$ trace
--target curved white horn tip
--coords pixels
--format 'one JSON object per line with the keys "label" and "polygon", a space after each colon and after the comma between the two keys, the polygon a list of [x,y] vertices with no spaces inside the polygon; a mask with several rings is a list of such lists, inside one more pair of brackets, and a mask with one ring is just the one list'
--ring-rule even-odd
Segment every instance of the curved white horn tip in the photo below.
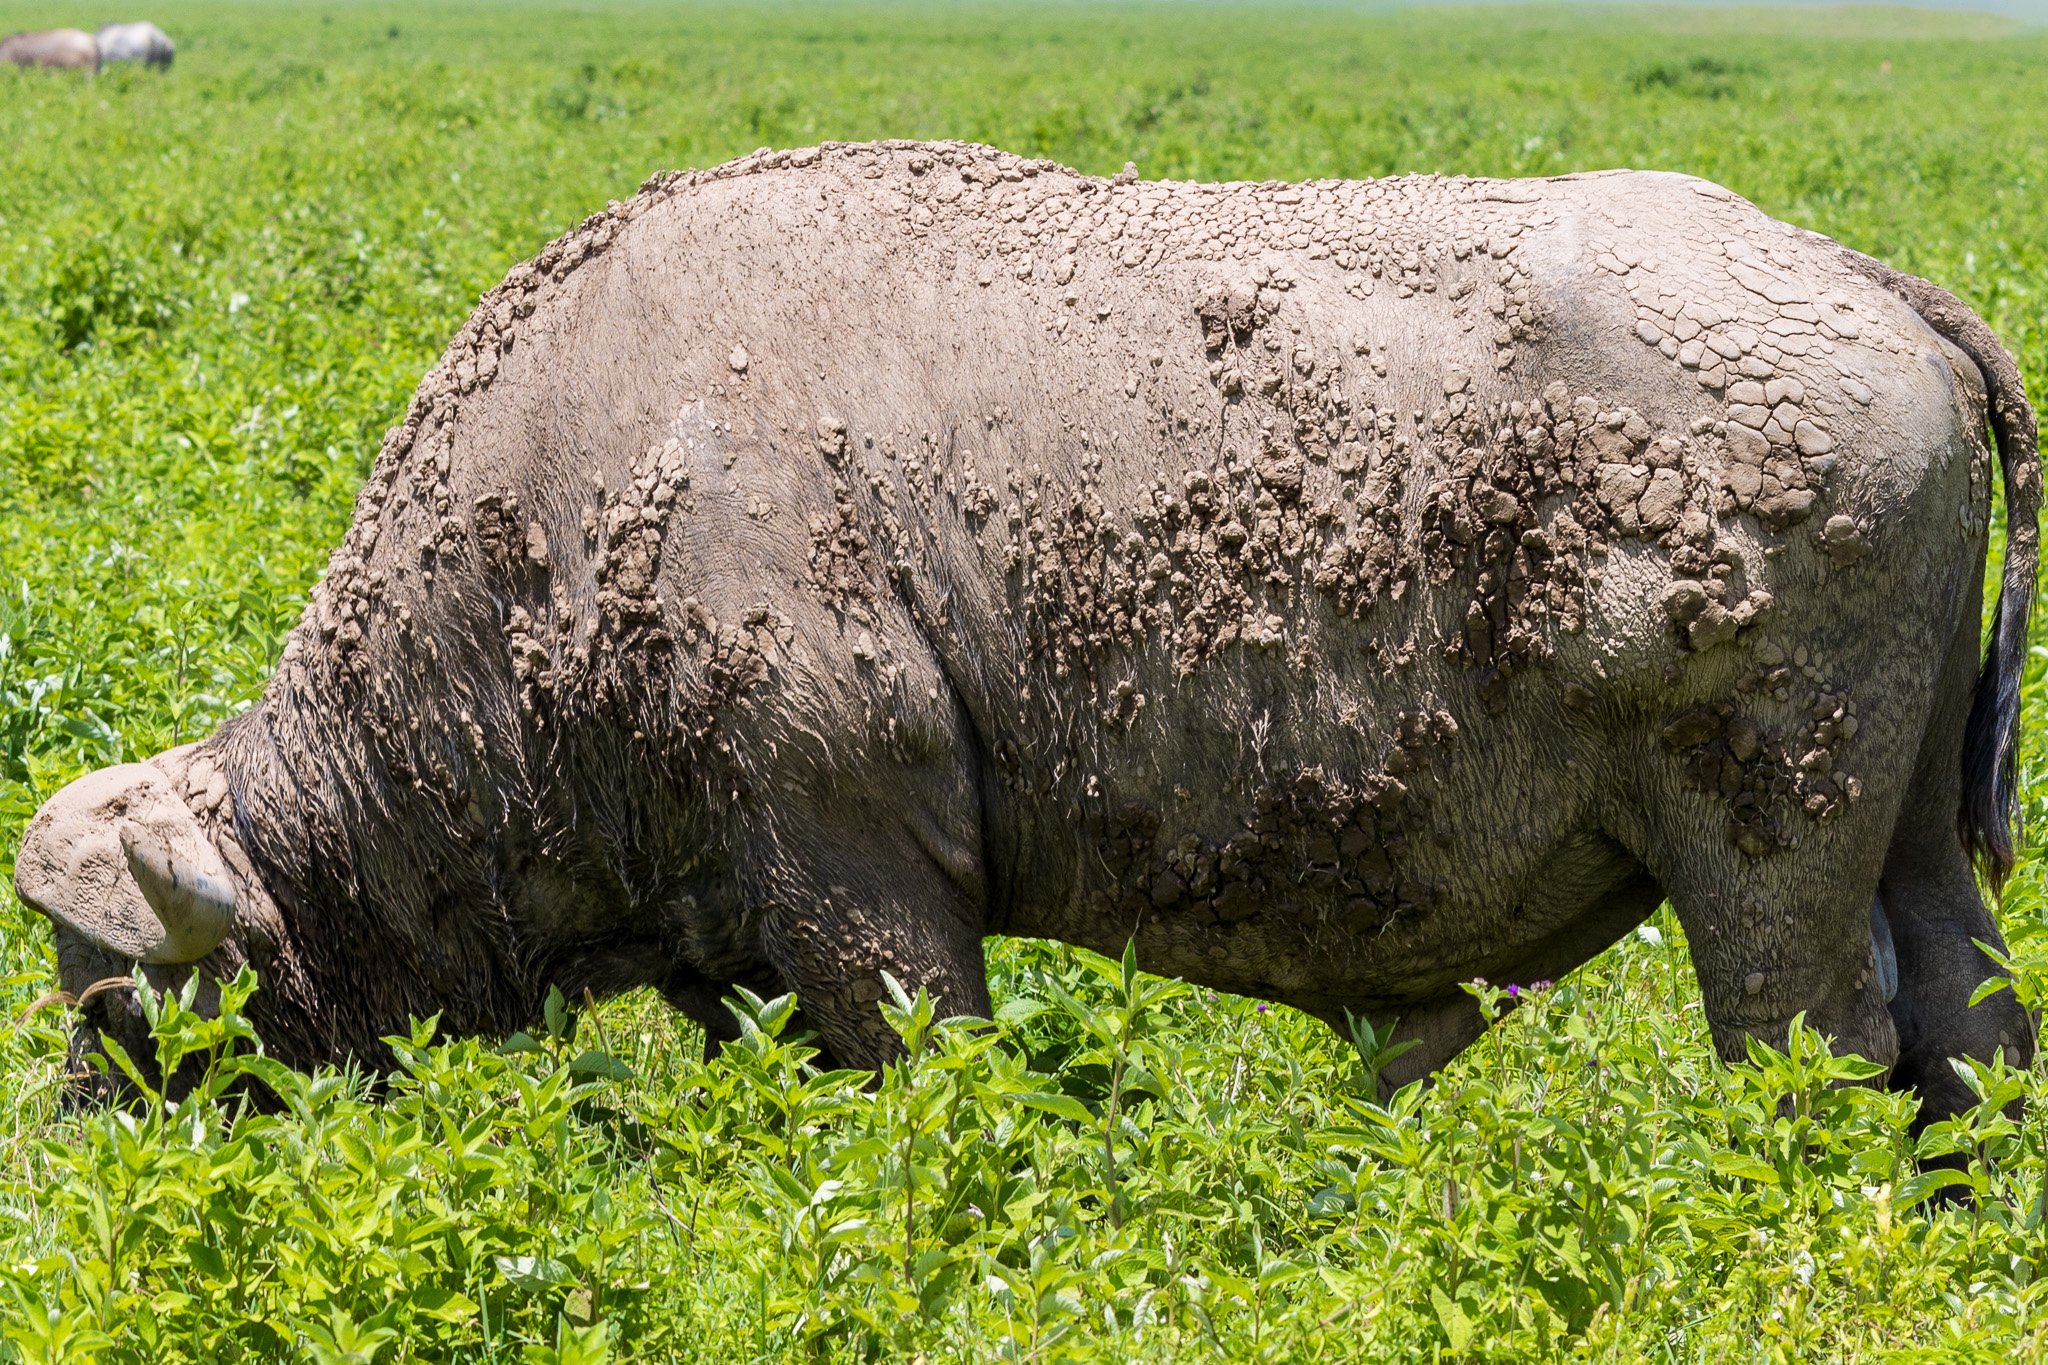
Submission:
{"label": "curved white horn tip", "polygon": [[145,960],[162,965],[193,963],[218,947],[233,924],[236,893],[225,877],[192,865],[160,836],[133,821],[124,820],[118,830],[129,871],[147,904],[165,931],[165,939],[145,956]]}

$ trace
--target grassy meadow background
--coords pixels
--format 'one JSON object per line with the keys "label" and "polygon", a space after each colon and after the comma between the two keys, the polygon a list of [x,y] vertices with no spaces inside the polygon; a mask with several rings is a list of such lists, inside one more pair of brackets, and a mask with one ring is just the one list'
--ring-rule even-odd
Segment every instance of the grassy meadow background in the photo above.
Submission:
{"label": "grassy meadow background", "polygon": [[[747,1041],[707,1068],[695,1030],[646,997],[551,1016],[518,1040],[417,1047],[381,1103],[352,1075],[281,1079],[287,1113],[239,1117],[227,1099],[73,1117],[60,1106],[61,1009],[0,1029],[0,1361],[1168,1360],[2003,1360],[2044,1355],[2048,1085],[2042,1072],[1979,1075],[1986,1107],[1923,1141],[1966,1156],[1974,1207],[1938,1207],[1914,1164],[1906,1099],[1828,1084],[1850,1070],[1802,1040],[1735,1070],[1713,1064],[1681,932],[1668,914],[1516,1013],[1430,1088],[1377,1105],[1361,1052],[1304,1017],[1155,980],[1062,948],[994,945],[997,1022],[940,1028],[914,1004],[893,1015],[917,1057],[875,1090],[808,1070],[775,1002],[750,1002]],[[386,428],[479,293],[554,236],[657,170],[830,138],[960,136],[1109,173],[1134,159],[1147,177],[1369,176],[1418,170],[1524,176],[1619,165],[1688,170],[1955,290],[1984,312],[2048,393],[2048,35],[1979,16],[1892,11],[1416,10],[1146,5],[909,8],[293,3],[161,3],[148,12],[180,45],[170,74],[110,70],[95,80],[0,70],[0,879],[28,814],[76,773],[201,735],[256,695]],[[0,889],[0,1016],[12,1020],[53,983],[46,931]],[[2048,906],[2034,842],[2004,908],[2025,999],[2048,993]],[[215,1050],[220,1083],[261,1062],[237,1017],[200,1022],[170,1004],[163,1048]],[[2048,705],[2034,648],[2024,791],[2034,831],[2048,831]],[[0,30],[98,21],[99,10],[0,0]],[[2035,1098],[2022,1127],[1994,1112],[2013,1093]]]}

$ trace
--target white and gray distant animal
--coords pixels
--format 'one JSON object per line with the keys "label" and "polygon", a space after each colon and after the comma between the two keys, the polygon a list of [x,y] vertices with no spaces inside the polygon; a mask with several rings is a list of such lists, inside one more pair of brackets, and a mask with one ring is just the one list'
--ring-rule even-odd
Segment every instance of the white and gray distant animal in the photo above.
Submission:
{"label": "white and gray distant animal", "polygon": [[[259,704],[202,742],[80,778],[34,817],[18,854],[18,894],[54,922],[63,987],[76,995],[139,964],[156,986],[254,964],[266,984],[250,1008],[272,1051],[292,1063],[391,1060],[380,1040],[431,1014],[452,1034],[524,1027],[554,985],[573,997],[651,986],[722,1039],[730,987],[794,992],[830,1059],[876,1067],[898,1047],[876,1008],[885,972],[957,1013],[986,1013],[983,938],[1018,933],[1138,955],[1144,967],[1343,1020],[1352,1010],[1417,1041],[1389,1082],[1439,1068],[1486,1027],[1463,983],[1561,977],[1670,900],[1687,931],[1709,1023],[1725,1055],[1806,1019],[1922,1094],[1924,1120],[1972,1103],[1947,1059],[2031,1056],[2035,1026],[2007,991],[1970,1005],[2001,941],[1972,872],[2010,867],[2019,680],[2037,559],[2037,434],[2013,362],[1955,298],[1681,174],[1614,172],[1547,179],[1208,184],[1102,179],[968,145],[895,143],[760,154],[709,172],[665,176],[549,247],[487,295],[381,450],[344,539]],[[2003,592],[1981,668],[1978,629],[1993,487],[1987,421],[2003,464],[2008,523]],[[104,1028],[145,1057],[133,992],[101,989],[83,1010],[82,1049]]]}
{"label": "white and gray distant animal", "polygon": [[16,33],[0,39],[0,62],[10,62],[18,66],[97,71],[100,53],[93,37],[81,30],[66,28],[43,31]]}
{"label": "white and gray distant animal", "polygon": [[175,55],[175,46],[167,35],[153,23],[140,21],[104,24],[96,33],[101,63],[138,62],[154,68],[170,68]]}

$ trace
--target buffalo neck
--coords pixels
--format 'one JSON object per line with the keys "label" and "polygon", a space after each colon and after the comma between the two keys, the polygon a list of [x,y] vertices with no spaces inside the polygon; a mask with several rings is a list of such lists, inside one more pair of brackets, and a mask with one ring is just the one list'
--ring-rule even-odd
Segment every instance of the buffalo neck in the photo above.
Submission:
{"label": "buffalo neck", "polygon": [[[439,1016],[443,1031],[459,1035],[508,1031],[531,1014],[533,986],[517,968],[520,937],[497,890],[503,883],[504,821],[486,819],[471,788],[482,779],[469,766],[442,772],[440,784],[411,781],[347,719],[347,708],[312,687],[274,684],[261,703],[224,729],[217,741],[235,799],[235,834],[276,906],[285,933],[271,966],[250,1012],[273,1052],[292,1062],[355,1059],[380,1069],[390,1063],[383,1037],[409,1032],[410,1020]],[[470,793],[453,812],[450,794]]]}

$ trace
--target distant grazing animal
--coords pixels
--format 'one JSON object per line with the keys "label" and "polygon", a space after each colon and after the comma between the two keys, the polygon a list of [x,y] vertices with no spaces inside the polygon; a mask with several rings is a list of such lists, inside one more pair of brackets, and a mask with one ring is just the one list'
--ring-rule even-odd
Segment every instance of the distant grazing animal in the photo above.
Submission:
{"label": "distant grazing animal", "polygon": [[97,39],[101,63],[139,62],[151,67],[167,69],[172,64],[175,54],[175,46],[166,34],[152,23],[147,22],[108,23],[98,30]]}
{"label": "distant grazing animal", "polygon": [[[2010,868],[2019,685],[2037,557],[2037,431],[2013,362],[1956,299],[1682,174],[1611,172],[1546,179],[1202,184],[1095,178],[971,145],[894,143],[763,153],[709,172],[665,176],[549,247],[487,295],[382,447],[347,533],[259,704],[202,742],[79,778],[33,818],[18,855],[18,894],[53,921],[66,991],[142,969],[156,987],[254,965],[266,983],[249,1008],[272,1053],[294,1064],[392,1061],[381,1039],[430,1014],[452,1035],[525,1027],[554,985],[575,999],[650,986],[724,1040],[730,988],[794,992],[829,1061],[878,1067],[899,1045],[877,1010],[885,972],[953,1012],[986,1014],[985,935],[1040,935],[1114,954],[1133,938],[1143,967],[1295,1006],[1342,1027],[1348,1010],[1415,1040],[1388,1084],[1440,1068],[1487,1027],[1464,982],[1558,978],[1672,901],[1724,1056],[1806,1020],[1921,1093],[1923,1121],[1973,1103],[1948,1058],[2029,1060],[2036,1028],[2009,990],[1970,1005],[2001,941],[1972,872]],[[2003,464],[2008,526],[2003,589],[1980,670],[1980,591],[1993,502],[1988,422]],[[146,1056],[134,993],[114,987],[82,1009],[81,1050],[103,1029]]]}
{"label": "distant grazing animal", "polygon": [[77,29],[65,28],[44,31],[17,33],[0,40],[0,60],[18,65],[62,69],[96,70],[99,63],[99,51],[93,36]]}

